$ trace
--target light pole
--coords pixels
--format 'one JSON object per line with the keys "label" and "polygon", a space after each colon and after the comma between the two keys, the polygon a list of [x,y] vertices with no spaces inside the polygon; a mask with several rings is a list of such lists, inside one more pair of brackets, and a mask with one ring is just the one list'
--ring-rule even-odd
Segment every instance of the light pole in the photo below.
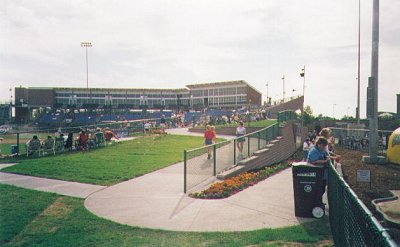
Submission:
{"label": "light pole", "polygon": [[333,117],[335,120],[335,106],[338,104],[333,104]]}
{"label": "light pole", "polygon": [[88,87],[88,48],[92,47],[92,43],[90,42],[81,42],[81,47],[85,48],[86,52],[86,66],[87,82],[87,89]]}
{"label": "light pole", "polygon": [[282,79],[283,83],[283,103],[285,99],[285,75],[283,75],[281,79]]}
{"label": "light pole", "polygon": [[367,114],[369,121],[369,156],[364,156],[363,161],[367,163],[385,163],[385,158],[377,155],[378,147],[378,118],[377,114],[378,110],[378,86],[379,48],[379,0],[373,0],[373,9],[372,32],[372,44],[371,67],[371,75],[369,78],[367,93]]}
{"label": "light pole", "polygon": [[360,123],[360,16],[361,12],[360,7],[361,7],[360,2],[362,0],[359,0],[359,11],[358,36],[358,75],[357,79],[358,83],[357,102],[356,117],[358,126]]}
{"label": "light pole", "polygon": [[269,98],[268,89],[269,84],[267,81],[266,85],[267,91],[267,96],[266,94],[267,98],[267,106],[269,102]]}
{"label": "light pole", "polygon": [[305,77],[306,79],[305,72],[305,65],[304,65],[300,73],[300,76],[303,77],[303,98],[305,98],[305,79],[306,81]]}

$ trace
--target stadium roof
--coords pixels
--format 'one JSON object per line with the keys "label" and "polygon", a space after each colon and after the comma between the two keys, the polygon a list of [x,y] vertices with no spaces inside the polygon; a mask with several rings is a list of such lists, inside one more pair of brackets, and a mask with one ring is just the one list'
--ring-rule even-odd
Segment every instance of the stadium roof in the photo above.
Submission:
{"label": "stadium roof", "polygon": [[202,83],[190,84],[186,86],[191,89],[191,88],[195,89],[196,88],[213,87],[216,86],[216,87],[220,86],[224,86],[241,85],[245,85],[250,87],[256,91],[261,94],[261,92],[255,88],[245,81],[243,80],[238,80],[234,81],[228,81],[216,82]]}
{"label": "stadium roof", "polygon": [[93,91],[102,91],[106,90],[113,91],[119,91],[123,90],[132,91],[138,91],[155,92],[159,91],[174,92],[183,92],[188,91],[188,88],[191,89],[209,87],[234,86],[232,85],[244,85],[248,86],[256,91],[261,94],[261,92],[255,88],[245,81],[243,80],[237,80],[235,81],[210,82],[208,83],[198,83],[186,85],[187,88],[168,89],[164,88],[153,89],[151,88],[90,88],[88,89],[84,87],[28,87],[29,89],[38,90],[42,89],[53,90],[79,90],[84,91],[88,90]]}

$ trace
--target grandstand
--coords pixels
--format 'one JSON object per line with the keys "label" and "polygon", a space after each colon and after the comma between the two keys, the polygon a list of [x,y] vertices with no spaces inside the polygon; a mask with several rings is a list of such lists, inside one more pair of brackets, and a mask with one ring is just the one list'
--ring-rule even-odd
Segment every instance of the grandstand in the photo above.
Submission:
{"label": "grandstand", "polygon": [[2,125],[10,122],[11,120],[11,105],[9,104],[0,104],[0,125]]}
{"label": "grandstand", "polygon": [[[212,109],[211,115],[227,115],[227,109],[238,109],[250,106],[257,107],[261,106],[261,93],[255,89],[246,82],[242,81],[235,81],[195,84],[179,89],[146,89],[124,88],[47,88],[33,87],[27,88],[21,87],[15,88],[15,123],[29,123],[33,121],[39,125],[52,126],[60,126],[73,124],[78,125],[92,124],[101,122],[150,118],[157,118],[169,111],[187,111],[192,110],[203,111],[207,109]],[[185,119],[192,119],[192,115]]]}

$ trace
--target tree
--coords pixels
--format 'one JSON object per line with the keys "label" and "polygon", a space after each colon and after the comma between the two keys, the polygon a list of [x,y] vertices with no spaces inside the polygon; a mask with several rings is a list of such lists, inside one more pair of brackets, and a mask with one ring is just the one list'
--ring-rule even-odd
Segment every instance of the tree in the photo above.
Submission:
{"label": "tree", "polygon": [[310,124],[314,121],[315,117],[314,118],[313,112],[310,106],[308,106],[308,105],[304,107],[303,114],[303,118],[304,122],[306,125]]}

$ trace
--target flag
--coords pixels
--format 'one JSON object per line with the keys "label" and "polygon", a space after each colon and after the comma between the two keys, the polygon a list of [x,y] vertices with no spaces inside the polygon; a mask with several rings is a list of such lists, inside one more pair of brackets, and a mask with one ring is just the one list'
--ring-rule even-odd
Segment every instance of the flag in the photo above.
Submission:
{"label": "flag", "polygon": [[304,66],[301,70],[300,75],[301,77],[305,77],[305,70]]}

